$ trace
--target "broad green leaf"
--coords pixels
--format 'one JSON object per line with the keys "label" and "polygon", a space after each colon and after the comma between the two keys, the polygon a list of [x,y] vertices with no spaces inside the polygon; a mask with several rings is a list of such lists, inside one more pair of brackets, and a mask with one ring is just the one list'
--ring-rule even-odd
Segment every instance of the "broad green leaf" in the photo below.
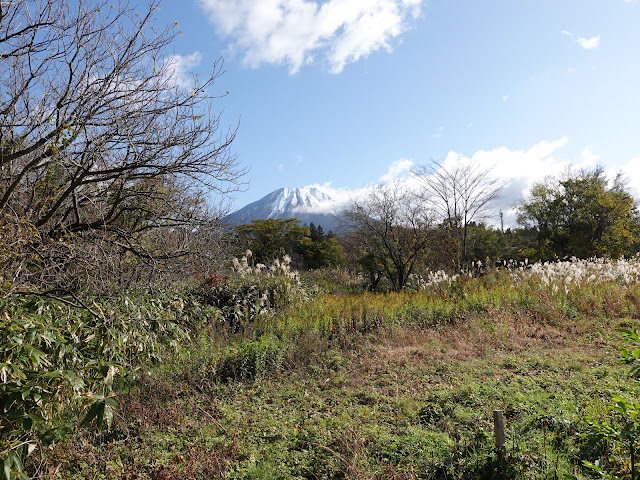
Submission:
{"label": "broad green leaf", "polygon": [[105,404],[101,396],[96,396],[98,397],[91,406],[89,410],[85,416],[78,425],[81,427],[83,427],[87,425],[95,418],[103,414]]}

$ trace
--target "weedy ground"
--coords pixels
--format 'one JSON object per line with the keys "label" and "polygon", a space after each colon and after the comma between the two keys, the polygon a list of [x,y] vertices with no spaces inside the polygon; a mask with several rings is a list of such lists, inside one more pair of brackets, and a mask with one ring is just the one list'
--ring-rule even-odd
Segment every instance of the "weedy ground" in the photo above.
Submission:
{"label": "weedy ground", "polygon": [[[429,293],[375,294],[324,293],[254,323],[242,332],[227,336],[211,328],[176,353],[121,386],[121,407],[110,430],[96,434],[86,429],[64,445],[57,445],[38,466],[41,478],[92,479],[452,479],[456,478],[557,479],[569,474],[592,479],[581,467],[581,461],[600,459],[613,470],[624,473],[628,459],[609,445],[591,443],[585,433],[589,421],[609,418],[607,406],[614,393],[637,398],[640,388],[628,377],[628,367],[619,364],[617,350],[624,343],[617,330],[637,325],[639,287],[610,282],[597,285],[581,284],[568,292],[529,282],[515,285],[504,275],[499,278],[474,279]],[[492,410],[504,410],[507,442],[505,460],[500,462],[494,453]]]}

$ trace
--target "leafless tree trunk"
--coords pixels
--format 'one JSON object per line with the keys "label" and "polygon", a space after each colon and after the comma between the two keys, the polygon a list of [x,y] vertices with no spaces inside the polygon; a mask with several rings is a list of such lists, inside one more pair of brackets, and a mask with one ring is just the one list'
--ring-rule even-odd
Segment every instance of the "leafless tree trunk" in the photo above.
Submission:
{"label": "leafless tree trunk", "polygon": [[159,252],[149,241],[149,231],[203,228],[211,223],[210,194],[224,194],[236,188],[242,172],[230,150],[237,128],[224,129],[212,105],[216,98],[210,92],[217,77],[222,74],[222,62],[214,64],[210,75],[201,81],[196,75],[187,87],[177,79],[177,60],[169,49],[178,32],[174,26],[159,29],[153,16],[161,0],[152,0],[144,7],[132,6],[125,0],[78,0],[70,3],[53,0],[1,0],[0,5],[0,205],[0,221],[31,236],[22,246],[36,252],[48,243],[71,242],[80,236],[95,235],[119,251],[153,259],[182,252]]}
{"label": "leafless tree trunk", "polygon": [[379,278],[380,273],[384,274],[390,281],[394,290],[401,290],[407,282],[410,275],[418,264],[422,261],[430,246],[429,229],[432,223],[432,214],[425,204],[409,193],[401,191],[400,185],[395,184],[390,186],[379,186],[374,188],[367,197],[361,200],[354,200],[343,214],[343,223],[342,227],[357,244],[363,253],[361,260],[365,269],[368,269],[374,278]]}
{"label": "leafless tree trunk", "polygon": [[471,222],[482,220],[493,202],[500,197],[504,185],[498,180],[491,177],[491,171],[483,169],[470,163],[460,162],[453,166],[447,166],[444,162],[432,161],[431,163],[414,168],[413,175],[420,180],[424,188],[425,198],[432,202],[441,220],[457,240],[456,268],[459,269],[467,260],[467,250],[469,226]]}

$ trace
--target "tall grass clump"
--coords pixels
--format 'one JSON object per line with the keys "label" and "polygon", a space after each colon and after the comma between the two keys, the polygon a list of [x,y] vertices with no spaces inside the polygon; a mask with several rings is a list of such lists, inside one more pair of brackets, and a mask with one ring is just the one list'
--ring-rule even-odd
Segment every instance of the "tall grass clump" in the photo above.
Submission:
{"label": "tall grass clump", "polygon": [[[629,259],[612,260],[608,259],[591,259],[587,260],[573,259],[565,261],[549,263],[538,263],[528,266],[511,267],[509,271],[513,284],[520,292],[522,298],[526,297],[540,309],[551,310],[551,315],[570,318],[580,315],[609,317],[638,316],[640,311],[636,302],[626,300],[636,298],[640,281],[640,256]],[[532,294],[539,300],[531,299]]]}
{"label": "tall grass clump", "polygon": [[213,375],[215,380],[225,381],[244,380],[252,380],[265,377],[282,369],[285,349],[285,342],[274,335],[264,335],[255,339],[243,339],[228,345],[215,364]]}
{"label": "tall grass clump", "polygon": [[424,277],[413,276],[406,291],[381,293],[368,292],[331,294],[327,292],[305,297],[302,303],[286,305],[274,315],[260,317],[262,329],[278,335],[285,333],[293,338],[305,332],[311,332],[330,341],[341,340],[350,343],[353,336],[380,333],[398,326],[420,328],[454,324],[472,317],[499,314],[526,316],[537,322],[555,324],[574,321],[579,317],[636,317],[640,315],[640,288],[640,268],[638,259],[616,261],[599,259],[588,261],[574,259],[564,262],[531,264],[510,262],[501,268],[478,268],[472,273],[449,275],[442,271],[432,273]]}
{"label": "tall grass clump", "polygon": [[270,265],[261,264],[251,265],[252,252],[248,251],[239,259],[233,257],[231,272],[224,275],[218,274],[209,276],[192,294],[199,302],[216,312],[211,321],[189,342],[183,345],[170,368],[176,371],[179,377],[200,389],[206,389],[216,382],[251,381],[262,378],[281,369],[289,345],[285,329],[274,328],[282,311],[300,306],[309,299],[309,291],[302,286],[298,272],[291,268],[291,260],[288,255],[273,260]]}
{"label": "tall grass clump", "polygon": [[233,258],[231,275],[214,275],[207,277],[194,293],[202,303],[216,308],[219,314],[218,323],[227,333],[235,334],[243,331],[260,319],[273,317],[277,311],[304,300],[307,295],[306,290],[302,288],[298,273],[291,268],[291,259],[287,254],[281,259],[275,259],[269,266],[259,263],[254,266],[250,265],[251,251],[247,250],[246,254],[239,259]]}

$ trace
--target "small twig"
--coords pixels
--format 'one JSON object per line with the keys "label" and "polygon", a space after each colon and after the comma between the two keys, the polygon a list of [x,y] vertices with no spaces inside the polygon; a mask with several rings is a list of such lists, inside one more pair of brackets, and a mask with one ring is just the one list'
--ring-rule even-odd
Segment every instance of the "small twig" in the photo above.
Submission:
{"label": "small twig", "polygon": [[15,445],[8,448],[3,451],[0,451],[0,456],[5,455],[5,454],[11,452],[9,451],[15,450],[21,447],[21,446],[33,443],[28,440],[27,440]]}
{"label": "small twig", "polygon": [[331,454],[344,463],[348,467],[346,468],[353,470],[357,474],[359,478],[365,478],[361,471],[358,469],[350,462],[337,452],[329,447],[320,444],[315,442],[306,442],[312,445],[322,449]]}
{"label": "small twig", "polygon": [[206,415],[215,423],[217,427],[226,433],[227,433],[227,429],[212,415],[201,407],[197,405],[198,410],[199,410]]}
{"label": "small twig", "polygon": [[13,294],[23,296],[33,296],[44,297],[52,299],[73,307],[75,308],[84,309],[90,313],[94,317],[99,319],[103,317],[103,316],[95,312],[75,295],[71,292],[67,291],[61,293],[71,296],[76,302],[71,301],[57,295],[53,295],[56,290],[49,290],[51,291],[42,292],[17,291]]}

